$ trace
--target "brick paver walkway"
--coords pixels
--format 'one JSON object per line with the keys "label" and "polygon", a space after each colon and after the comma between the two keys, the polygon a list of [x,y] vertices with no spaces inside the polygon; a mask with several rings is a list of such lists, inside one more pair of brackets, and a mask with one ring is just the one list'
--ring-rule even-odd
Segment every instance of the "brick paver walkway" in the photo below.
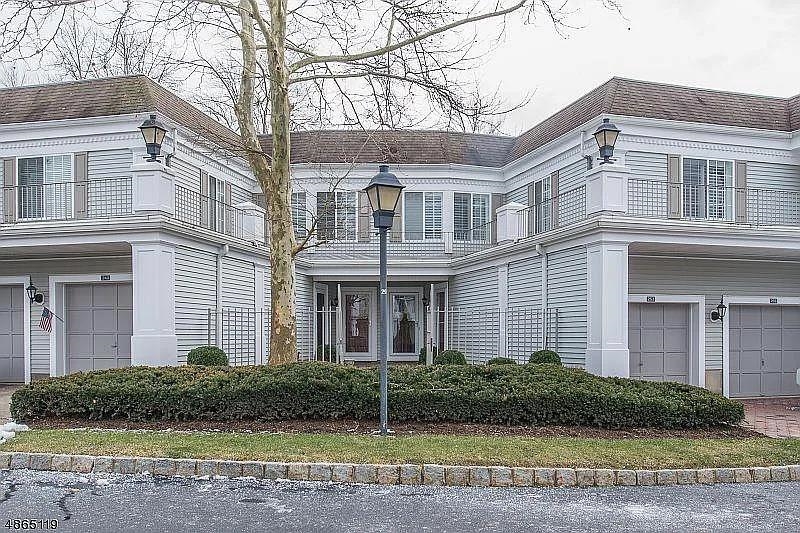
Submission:
{"label": "brick paver walkway", "polygon": [[782,398],[742,400],[745,406],[745,426],[771,437],[786,438],[791,437],[800,438],[800,396],[791,398]]}

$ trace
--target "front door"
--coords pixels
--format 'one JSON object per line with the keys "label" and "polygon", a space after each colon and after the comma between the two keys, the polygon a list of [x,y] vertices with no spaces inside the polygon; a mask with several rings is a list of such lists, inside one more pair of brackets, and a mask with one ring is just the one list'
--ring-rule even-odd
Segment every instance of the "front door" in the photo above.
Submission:
{"label": "front door", "polygon": [[25,378],[25,356],[24,343],[25,339],[24,320],[24,300],[26,296],[22,285],[0,286],[0,383],[16,383],[23,382]]}
{"label": "front door", "polygon": [[391,293],[391,323],[390,342],[392,355],[405,356],[417,356],[422,346],[422,323],[421,292],[404,292],[402,293]]}
{"label": "front door", "polygon": [[342,290],[342,307],[344,334],[344,356],[348,359],[365,361],[370,360],[377,360],[377,336],[373,327],[376,323],[376,297],[374,289]]}

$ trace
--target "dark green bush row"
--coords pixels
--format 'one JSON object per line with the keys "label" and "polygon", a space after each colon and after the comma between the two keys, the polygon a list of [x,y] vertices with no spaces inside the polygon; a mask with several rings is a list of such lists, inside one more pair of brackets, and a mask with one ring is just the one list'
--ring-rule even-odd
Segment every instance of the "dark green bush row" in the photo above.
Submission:
{"label": "dark green bush row", "polygon": [[228,358],[224,351],[215,346],[199,346],[189,351],[187,355],[187,364],[194,365],[219,366],[228,366],[229,362]]}
{"label": "dark green bush row", "polygon": [[488,360],[486,363],[488,365],[497,365],[516,364],[516,361],[510,358],[504,357],[496,357]]}
{"label": "dark green bush row", "polygon": [[[274,366],[232,367],[138,367],[83,373],[37,381],[14,392],[11,410],[16,421],[50,418],[157,420],[257,420],[270,421],[296,419],[376,419],[379,406],[377,369],[362,369],[342,365],[315,362]],[[389,402],[390,418],[396,421],[442,421],[523,425],[574,425],[618,428],[631,427],[702,427],[739,422],[743,417],[743,405],[706,390],[686,385],[599,377],[577,370],[549,364],[523,365],[454,365],[395,367],[390,370]]]}

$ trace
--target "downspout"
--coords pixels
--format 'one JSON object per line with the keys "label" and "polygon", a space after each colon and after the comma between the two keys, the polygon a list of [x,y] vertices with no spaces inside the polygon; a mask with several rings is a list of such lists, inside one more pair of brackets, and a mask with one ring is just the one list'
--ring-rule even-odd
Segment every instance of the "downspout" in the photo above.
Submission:
{"label": "downspout", "polygon": [[222,299],[222,266],[223,258],[229,254],[229,245],[225,244],[220,246],[216,257],[216,285],[215,338],[215,345],[220,348],[222,348],[222,324],[223,320]]}

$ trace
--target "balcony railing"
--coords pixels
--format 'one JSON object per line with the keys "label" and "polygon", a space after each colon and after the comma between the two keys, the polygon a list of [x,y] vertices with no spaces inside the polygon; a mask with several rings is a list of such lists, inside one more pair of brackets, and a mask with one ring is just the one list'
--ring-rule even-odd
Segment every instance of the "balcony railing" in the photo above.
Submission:
{"label": "balcony railing", "polygon": [[175,185],[175,219],[189,224],[193,226],[203,228],[234,237],[244,239],[251,239],[257,236],[248,234],[244,229],[245,211],[229,204],[181,186]]}
{"label": "balcony railing", "polygon": [[[482,227],[454,232],[430,231],[426,233],[388,232],[388,257],[420,258],[433,257],[459,257],[485,249],[492,246],[492,239],[491,223]],[[320,233],[320,238],[310,240],[311,246],[304,252],[318,259],[348,259],[365,257],[369,258],[378,257],[380,241],[378,233],[371,229],[369,231],[361,232],[340,230]]]}
{"label": "balcony railing", "polygon": [[800,191],[756,188],[750,188],[672,183],[663,180],[637,179],[628,179],[628,205],[627,214],[631,216],[671,219],[706,220],[752,225],[800,226]]}
{"label": "balcony railing", "polygon": [[521,236],[531,236],[570,225],[585,219],[586,215],[586,187],[583,185],[521,210],[518,212]]}
{"label": "balcony railing", "polygon": [[99,179],[80,182],[63,182],[28,185],[3,186],[0,196],[0,222],[7,224],[36,221],[53,221],[90,218],[106,218],[130,215],[132,211],[132,179],[128,178],[117,178]]}

